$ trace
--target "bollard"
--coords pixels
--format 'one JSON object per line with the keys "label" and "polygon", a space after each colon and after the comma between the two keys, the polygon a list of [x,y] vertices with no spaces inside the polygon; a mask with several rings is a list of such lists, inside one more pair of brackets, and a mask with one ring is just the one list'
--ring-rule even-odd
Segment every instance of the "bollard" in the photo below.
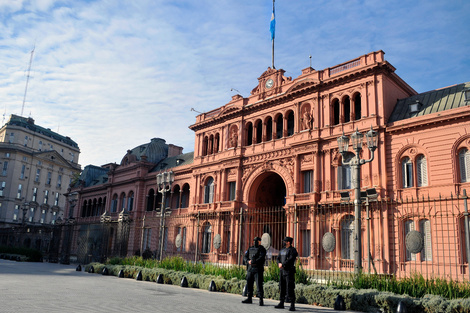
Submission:
{"label": "bollard", "polygon": [[181,281],[181,287],[188,287],[188,282],[186,277],[184,275]]}
{"label": "bollard", "polygon": [[157,278],[156,283],[161,284],[165,283],[164,282],[163,278],[163,274],[159,274]]}
{"label": "bollard", "polygon": [[121,269],[118,274],[119,279],[120,278],[124,278],[124,271]]}
{"label": "bollard", "polygon": [[215,291],[216,291],[216,286],[214,281],[212,280],[209,285],[209,286],[208,290],[212,292]]}
{"label": "bollard", "polygon": [[142,273],[140,270],[136,276],[136,280],[141,281],[142,281]]}
{"label": "bollard", "polygon": [[334,306],[334,310],[339,310],[343,311],[346,310],[345,301],[344,303],[344,298],[340,295],[338,295],[335,301]]}
{"label": "bollard", "polygon": [[403,301],[400,301],[398,304],[397,309],[397,313],[406,313],[407,311],[405,304]]}
{"label": "bollard", "polygon": [[105,266],[102,271],[102,275],[109,275],[109,271]]}
{"label": "bollard", "polygon": [[91,265],[88,271],[88,273],[94,273],[94,267],[92,266]]}
{"label": "bollard", "polygon": [[79,264],[76,269],[76,271],[81,271],[82,269],[81,265]]}

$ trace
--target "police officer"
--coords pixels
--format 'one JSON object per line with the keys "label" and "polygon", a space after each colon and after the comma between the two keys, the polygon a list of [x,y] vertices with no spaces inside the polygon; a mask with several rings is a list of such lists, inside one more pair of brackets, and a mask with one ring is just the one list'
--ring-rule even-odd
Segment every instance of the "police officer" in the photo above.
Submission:
{"label": "police officer", "polygon": [[292,246],[293,238],[289,237],[285,237],[283,241],[285,245],[283,249],[279,253],[277,260],[280,271],[279,287],[280,291],[280,303],[274,307],[280,309],[284,308],[284,304],[286,293],[286,287],[287,289],[287,295],[291,302],[290,306],[289,311],[295,311],[295,291],[294,293],[295,285],[295,262],[298,255],[297,250]]}
{"label": "police officer", "polygon": [[260,245],[261,237],[255,237],[253,241],[254,241],[254,245],[249,248],[245,253],[244,258],[244,263],[247,264],[247,273],[246,277],[247,283],[247,298],[241,302],[244,303],[252,303],[253,292],[254,280],[256,280],[257,290],[258,288],[259,305],[262,306],[264,305],[263,298],[263,278],[264,266],[266,255],[266,250],[264,246]]}

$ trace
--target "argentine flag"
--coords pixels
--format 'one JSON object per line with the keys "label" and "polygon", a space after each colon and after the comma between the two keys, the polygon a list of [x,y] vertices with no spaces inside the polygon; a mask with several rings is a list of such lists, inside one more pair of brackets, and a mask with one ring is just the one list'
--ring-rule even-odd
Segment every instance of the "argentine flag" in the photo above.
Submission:
{"label": "argentine flag", "polygon": [[270,24],[271,40],[274,40],[275,36],[275,16],[274,7],[273,10],[271,19]]}

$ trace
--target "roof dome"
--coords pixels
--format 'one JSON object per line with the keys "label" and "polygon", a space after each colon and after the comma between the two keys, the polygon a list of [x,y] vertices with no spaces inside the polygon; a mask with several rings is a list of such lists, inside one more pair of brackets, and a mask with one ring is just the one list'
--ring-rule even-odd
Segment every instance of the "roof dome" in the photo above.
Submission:
{"label": "roof dome", "polygon": [[146,162],[157,163],[164,159],[168,156],[168,146],[165,140],[160,138],[152,138],[150,142],[136,147],[131,150],[128,150],[127,154],[122,158],[121,165],[129,164],[129,163],[146,159]]}

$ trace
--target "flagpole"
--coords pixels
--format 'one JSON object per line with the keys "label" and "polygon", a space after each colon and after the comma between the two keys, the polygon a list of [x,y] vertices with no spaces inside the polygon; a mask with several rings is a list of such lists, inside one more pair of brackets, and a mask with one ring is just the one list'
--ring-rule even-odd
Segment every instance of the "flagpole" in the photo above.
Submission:
{"label": "flagpole", "polygon": [[271,29],[272,45],[272,68],[275,69],[274,62],[274,48],[275,30],[275,0],[273,0],[273,10],[271,22],[270,29]]}

